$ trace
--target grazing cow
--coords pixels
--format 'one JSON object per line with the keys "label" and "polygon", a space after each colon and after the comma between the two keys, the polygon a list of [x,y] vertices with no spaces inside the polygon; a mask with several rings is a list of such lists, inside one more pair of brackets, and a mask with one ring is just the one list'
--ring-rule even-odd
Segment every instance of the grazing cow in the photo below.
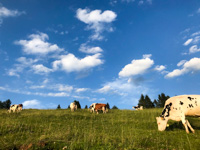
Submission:
{"label": "grazing cow", "polygon": [[98,115],[99,112],[98,111],[102,110],[104,114],[105,113],[108,111],[108,110],[106,106],[108,106],[106,104],[98,103],[94,103],[90,105],[90,109],[93,113],[94,112],[96,111]]}
{"label": "grazing cow", "polygon": [[77,106],[75,102],[73,102],[70,104],[70,108],[72,112],[73,111],[77,110]]}
{"label": "grazing cow", "polygon": [[162,114],[161,113],[160,117],[156,117],[159,131],[163,131],[166,129],[167,123],[169,119],[177,121],[182,121],[183,124],[187,133],[189,133],[188,126],[193,133],[195,132],[188,121],[189,120],[186,120],[185,116],[200,116],[200,95],[179,95],[181,96],[177,96],[169,98],[165,103],[165,105]]}
{"label": "grazing cow", "polygon": [[94,112],[95,111],[95,107],[97,103],[92,103],[89,108],[90,112]]}
{"label": "grazing cow", "polygon": [[23,108],[23,104],[18,104],[18,111],[22,111]]}
{"label": "grazing cow", "polygon": [[12,105],[11,105],[8,111],[10,114],[13,110],[13,112],[18,111],[18,105],[16,104]]}
{"label": "grazing cow", "polygon": [[136,110],[143,110],[143,106],[133,106],[132,108]]}

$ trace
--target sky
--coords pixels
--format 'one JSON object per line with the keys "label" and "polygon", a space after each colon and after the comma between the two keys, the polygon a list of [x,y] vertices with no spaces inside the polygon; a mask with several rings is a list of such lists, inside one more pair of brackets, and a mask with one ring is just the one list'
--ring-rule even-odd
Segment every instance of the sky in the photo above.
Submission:
{"label": "sky", "polygon": [[138,104],[141,94],[149,96],[151,100],[158,99],[158,95],[162,93],[171,97],[176,95],[191,94],[200,94],[200,0],[90,0],[81,1],[73,0],[14,0],[0,0],[0,100],[3,101],[10,99],[13,104],[23,103],[24,108],[51,109],[56,109],[59,103],[61,108],[65,109],[75,100],[79,101],[82,108],[93,103],[109,103],[110,107],[115,106],[121,109],[129,109]]}

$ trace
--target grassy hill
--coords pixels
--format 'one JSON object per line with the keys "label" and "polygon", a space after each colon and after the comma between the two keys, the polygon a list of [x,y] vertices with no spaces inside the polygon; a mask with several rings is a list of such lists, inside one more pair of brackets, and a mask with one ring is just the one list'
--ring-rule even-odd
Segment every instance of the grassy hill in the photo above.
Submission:
{"label": "grassy hill", "polygon": [[102,149],[128,149],[126,150],[138,149],[193,149],[191,150],[199,149],[200,145],[200,118],[188,118],[189,121],[194,128],[196,132],[195,134],[186,134],[185,130],[181,122],[175,122],[171,121],[169,122],[170,126],[163,132],[158,132],[155,117],[161,113],[162,109],[147,109],[142,111],[124,110],[111,110],[106,114],[93,114],[86,110],[79,110],[76,112],[70,112],[70,110],[28,110],[23,110],[22,112],[13,114],[8,114],[6,110],[0,110],[0,149],[63,149],[64,147],[67,149],[95,149],[93,150]]}

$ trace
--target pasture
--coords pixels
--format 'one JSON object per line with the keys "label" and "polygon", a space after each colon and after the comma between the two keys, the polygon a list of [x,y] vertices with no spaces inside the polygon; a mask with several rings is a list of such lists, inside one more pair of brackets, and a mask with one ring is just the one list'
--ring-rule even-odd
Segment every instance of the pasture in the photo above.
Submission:
{"label": "pasture", "polygon": [[18,113],[8,114],[6,110],[0,110],[0,149],[54,149],[72,149],[70,150],[79,149],[103,149],[117,150],[150,149],[154,150],[157,149],[183,149],[192,150],[199,149],[200,145],[200,118],[187,117],[189,121],[195,130],[196,134],[187,134],[181,122],[169,121],[170,126],[163,132],[158,131],[155,117],[160,115],[163,109],[146,109],[142,111],[124,110],[111,110],[106,114],[93,114],[88,111],[83,109],[71,113],[69,109],[51,110],[40,110],[28,109]]}

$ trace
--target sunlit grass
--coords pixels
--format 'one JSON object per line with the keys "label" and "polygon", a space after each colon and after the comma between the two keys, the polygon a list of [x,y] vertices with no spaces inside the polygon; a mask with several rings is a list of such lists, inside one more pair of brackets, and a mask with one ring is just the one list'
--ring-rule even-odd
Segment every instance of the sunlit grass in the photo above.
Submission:
{"label": "sunlit grass", "polygon": [[64,147],[68,149],[199,149],[200,145],[199,139],[200,139],[200,118],[188,118],[191,124],[194,128],[196,132],[195,134],[187,134],[181,123],[171,121],[169,122],[170,126],[165,132],[158,132],[155,117],[161,113],[162,109],[147,109],[142,111],[124,110],[111,110],[106,114],[93,114],[86,110],[79,110],[76,112],[70,112],[70,110],[33,110],[24,110],[20,113],[12,114],[8,114],[6,110],[0,110],[0,149],[23,149],[27,148],[34,149],[61,149]]}

